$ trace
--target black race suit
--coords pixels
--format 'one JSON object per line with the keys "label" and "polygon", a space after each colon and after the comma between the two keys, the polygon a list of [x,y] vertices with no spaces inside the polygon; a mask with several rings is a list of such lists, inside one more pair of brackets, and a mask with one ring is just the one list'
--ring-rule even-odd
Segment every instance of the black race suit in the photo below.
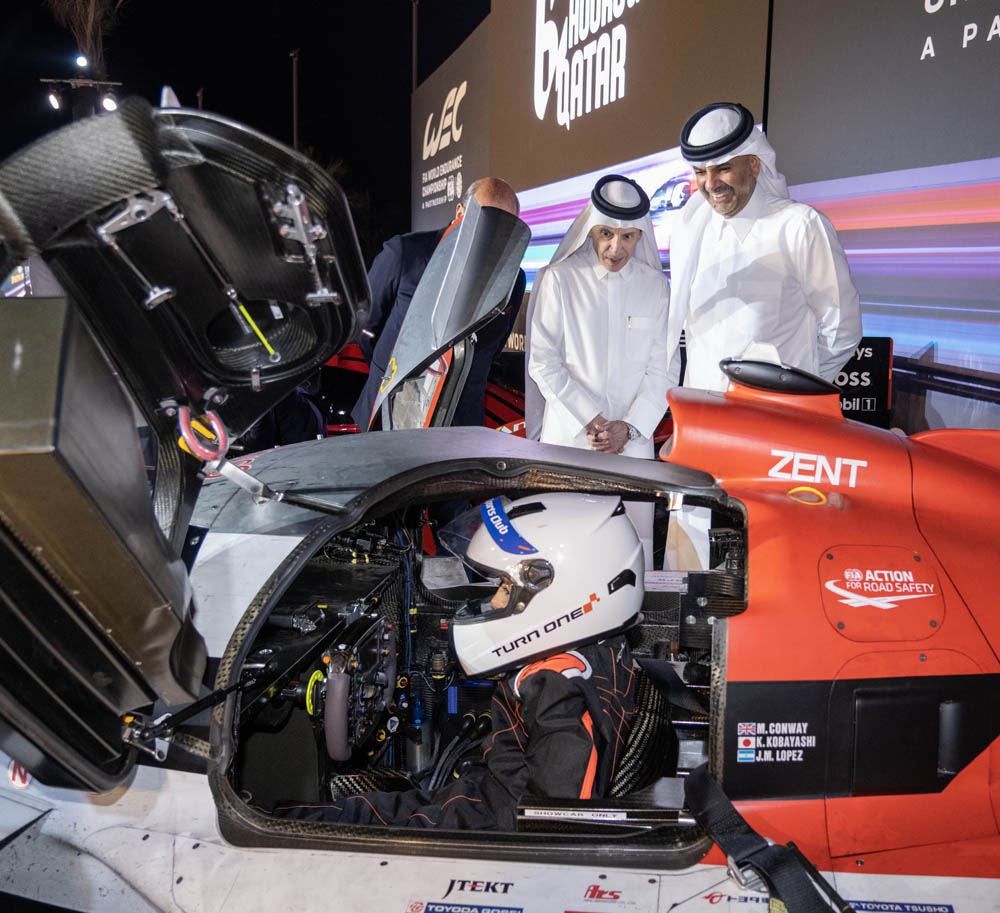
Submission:
{"label": "black race suit", "polygon": [[630,729],[635,686],[631,655],[623,638],[618,637],[539,660],[505,676],[497,683],[492,702],[493,733],[484,739],[484,766],[446,786],[432,791],[368,792],[326,803],[277,807],[274,814],[301,819],[398,826],[514,830],[516,805],[522,795],[556,798],[598,798],[606,795]]}

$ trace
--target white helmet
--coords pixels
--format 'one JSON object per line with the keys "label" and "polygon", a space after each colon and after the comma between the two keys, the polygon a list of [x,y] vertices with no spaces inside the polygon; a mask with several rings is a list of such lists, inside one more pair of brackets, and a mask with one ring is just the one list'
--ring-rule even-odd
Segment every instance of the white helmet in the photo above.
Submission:
{"label": "white helmet", "polygon": [[483,576],[499,578],[508,598],[464,606],[454,617],[452,630],[455,652],[467,675],[490,675],[571,646],[596,641],[603,636],[626,629],[638,619],[643,597],[644,559],[642,545],[619,497],[560,492],[526,497],[506,504],[498,497],[483,503],[478,510],[482,521],[469,541],[463,559]]}

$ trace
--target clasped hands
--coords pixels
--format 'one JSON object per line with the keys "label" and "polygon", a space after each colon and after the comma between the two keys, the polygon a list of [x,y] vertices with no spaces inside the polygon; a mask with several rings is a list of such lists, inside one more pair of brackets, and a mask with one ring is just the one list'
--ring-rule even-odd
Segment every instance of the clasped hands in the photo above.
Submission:
{"label": "clasped hands", "polygon": [[586,425],[587,439],[592,449],[599,452],[622,453],[629,438],[627,423],[621,420],[615,420],[609,421],[599,414]]}

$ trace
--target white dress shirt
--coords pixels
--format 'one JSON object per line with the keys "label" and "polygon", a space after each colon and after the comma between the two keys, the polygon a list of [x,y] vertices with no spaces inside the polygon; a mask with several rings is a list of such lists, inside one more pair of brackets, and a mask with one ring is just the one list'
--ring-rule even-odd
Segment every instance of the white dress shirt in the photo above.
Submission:
{"label": "white dress shirt", "polygon": [[728,220],[706,206],[691,220],[680,219],[671,240],[671,262],[674,285],[674,311],[671,315],[671,356],[676,360],[676,346],[681,326],[685,329],[687,363],[684,386],[724,392],[729,382],[717,365],[722,358],[738,358],[751,342],[773,344],[782,363],[833,380],[862,336],[859,297],[851,279],[844,251],[829,220],[810,206],[767,194],[759,183],[744,209]]}
{"label": "white dress shirt", "polygon": [[535,285],[528,370],[545,399],[540,441],[587,448],[586,425],[599,413],[609,420],[624,420],[635,427],[641,436],[625,445],[626,455],[651,458],[653,432],[665,412],[668,383],[666,336],[670,287],[663,273],[632,257],[619,272],[610,272],[602,266],[588,238],[572,255],[545,270]]}

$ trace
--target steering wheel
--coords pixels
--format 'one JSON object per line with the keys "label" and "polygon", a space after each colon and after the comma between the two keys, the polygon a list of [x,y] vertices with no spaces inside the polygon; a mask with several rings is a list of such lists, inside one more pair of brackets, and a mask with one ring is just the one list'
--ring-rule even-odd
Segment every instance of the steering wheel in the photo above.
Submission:
{"label": "steering wheel", "polygon": [[327,751],[331,759],[338,761],[350,760],[353,749],[369,735],[364,731],[392,700],[396,681],[396,642],[394,629],[382,620],[370,627],[360,642],[351,650],[338,651],[328,666],[323,725]]}

